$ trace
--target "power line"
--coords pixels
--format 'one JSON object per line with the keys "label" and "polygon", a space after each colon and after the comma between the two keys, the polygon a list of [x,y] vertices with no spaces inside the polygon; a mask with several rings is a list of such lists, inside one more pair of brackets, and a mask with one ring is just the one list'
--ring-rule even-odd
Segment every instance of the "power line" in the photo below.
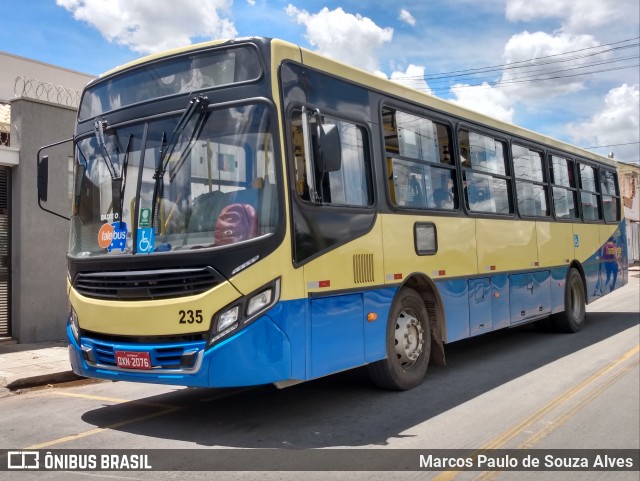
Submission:
{"label": "power line", "polygon": [[[435,80],[467,76],[499,70],[503,70],[521,68],[530,68],[551,63],[558,63],[570,61],[611,52],[640,46],[637,42],[633,44],[604,49],[597,52],[591,52],[587,54],[564,58],[557,58],[571,54],[609,47],[620,44],[639,40],[640,36],[608,44],[591,47],[545,56],[519,61],[512,62],[505,64],[446,72],[437,74],[417,76],[411,76],[395,77],[395,79],[414,79]],[[530,62],[536,62],[534,65]]]}
{"label": "power line", "polygon": [[[572,70],[578,70],[601,65],[605,65],[620,62],[631,60],[636,60],[640,58],[640,55],[636,56],[630,56],[616,59],[593,62],[577,66],[560,69],[542,69],[535,72],[528,72],[516,73],[515,76],[507,80],[497,81],[498,82],[506,83],[506,82],[538,77],[544,75],[566,72]],[[436,87],[431,81],[429,85],[433,90],[441,89],[444,87]],[[474,80],[481,81],[484,79],[489,77],[474,77]],[[434,83],[439,83],[446,82],[444,79]],[[447,89],[450,84],[451,83],[447,81]],[[416,83],[421,80],[415,79]],[[539,79],[543,81],[547,79]]]}
{"label": "power line", "polygon": [[[576,74],[551,76],[543,78],[537,78],[526,80],[512,80],[506,81],[484,82],[480,84],[463,85],[431,89],[434,92],[445,92],[449,91],[475,87],[499,87],[522,83],[533,83],[559,79],[589,75],[598,73],[609,72],[640,67],[640,63],[635,65],[598,70]],[[417,90],[428,90],[424,88]]]}
{"label": "power line", "polygon": [[589,149],[612,147],[620,146],[633,145],[640,144],[640,142],[631,142],[627,143],[613,144],[596,146],[586,147],[581,147],[586,150]]}

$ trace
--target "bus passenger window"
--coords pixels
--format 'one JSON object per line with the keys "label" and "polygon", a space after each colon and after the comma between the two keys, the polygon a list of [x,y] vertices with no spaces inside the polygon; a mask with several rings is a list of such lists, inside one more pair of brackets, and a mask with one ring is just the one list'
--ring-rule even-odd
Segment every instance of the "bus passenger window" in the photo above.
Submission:
{"label": "bus passenger window", "polygon": [[554,155],[551,155],[550,169],[552,188],[553,203],[555,215],[557,219],[574,219],[578,217],[576,189],[574,178],[574,161]]}
{"label": "bus passenger window", "polygon": [[530,217],[544,217],[550,215],[544,172],[543,157],[541,153],[523,146],[513,144],[512,147],[512,152],[514,168],[514,173],[516,180],[516,193],[518,205],[518,209],[521,216]]}
{"label": "bus passenger window", "polygon": [[387,164],[389,179],[389,197],[395,206],[426,209],[451,210],[458,209],[457,181],[454,161],[452,157],[450,128],[445,124],[388,107],[384,107],[382,113],[383,128],[385,140],[385,149],[388,157]]}
{"label": "bus passenger window", "polygon": [[505,142],[489,136],[465,130],[459,130],[459,148],[462,156],[468,153],[468,157],[461,159],[463,170],[463,181],[466,206],[472,212],[492,214],[509,215],[514,213],[513,199],[509,174],[505,152]]}
{"label": "bus passenger window", "polygon": [[596,172],[595,168],[584,164],[578,164],[580,187],[580,202],[582,210],[582,216],[583,220],[599,221],[602,217],[600,207],[600,196],[597,191],[596,176]]}
{"label": "bus passenger window", "polygon": [[424,184],[424,171],[421,165],[396,159],[392,159],[392,173],[394,192],[395,193],[394,200],[397,205],[411,207],[426,207],[425,191]]}
{"label": "bus passenger window", "polygon": [[620,198],[619,193],[616,188],[617,183],[616,180],[617,174],[611,171],[601,170],[601,188],[604,219],[608,222],[615,222],[620,220]]}
{"label": "bus passenger window", "polygon": [[[355,206],[370,206],[373,200],[370,161],[368,153],[365,130],[355,124],[327,116],[320,117],[313,111],[307,113],[307,126],[303,125],[305,117],[300,110],[292,113],[291,126],[291,142],[293,146],[293,154],[295,177],[295,190],[301,200],[324,204]],[[341,161],[337,169],[328,171],[320,168],[317,157],[319,145],[318,134],[321,121],[323,126],[332,125],[338,130],[340,141]]]}

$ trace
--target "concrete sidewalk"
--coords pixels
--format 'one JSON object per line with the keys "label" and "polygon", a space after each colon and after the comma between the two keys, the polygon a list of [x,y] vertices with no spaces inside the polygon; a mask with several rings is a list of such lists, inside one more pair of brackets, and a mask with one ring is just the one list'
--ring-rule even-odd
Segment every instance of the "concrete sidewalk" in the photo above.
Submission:
{"label": "concrete sidewalk", "polygon": [[10,342],[0,342],[0,391],[13,390],[80,379],[72,372],[67,347],[65,341],[53,342],[45,342],[29,344],[18,344]]}

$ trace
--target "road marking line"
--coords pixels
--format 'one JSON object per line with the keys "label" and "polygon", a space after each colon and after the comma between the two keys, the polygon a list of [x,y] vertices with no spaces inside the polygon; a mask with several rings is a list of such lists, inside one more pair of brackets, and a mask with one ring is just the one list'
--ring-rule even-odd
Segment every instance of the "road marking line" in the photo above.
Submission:
{"label": "road marking line", "polygon": [[[567,401],[582,391],[593,382],[640,352],[640,344],[638,344],[625,353],[586,378],[578,384],[558,396],[512,428],[504,432],[500,435],[476,450],[476,453],[491,449],[496,449],[510,441],[531,425],[558,406]],[[466,471],[462,470],[460,471],[445,471],[429,480],[431,481],[449,481],[454,479]]]}
{"label": "road marking line", "polygon": [[25,450],[34,449],[43,449],[55,445],[64,443],[89,436],[108,430],[116,429],[120,427],[138,422],[145,421],[150,419],[168,414],[184,409],[183,407],[174,407],[157,412],[122,421],[73,435],[67,436],[24,448]]}
{"label": "road marking line", "polygon": [[638,366],[640,362],[636,362],[625,367],[614,375],[597,388],[590,393],[583,399],[557,419],[550,422],[551,423],[517,447],[519,449],[530,449],[541,440],[550,434],[568,421],[572,417],[597,397],[631,370]]}
{"label": "road marking line", "polygon": [[[636,362],[625,367],[610,378],[603,384],[594,390],[578,403],[563,414],[558,418],[549,422],[549,424],[520,444],[516,449],[532,449],[536,444],[559,428],[563,425],[583,408],[630,371],[638,366],[640,362]],[[477,481],[489,481],[494,479],[499,472],[497,471],[487,471],[475,479]]]}

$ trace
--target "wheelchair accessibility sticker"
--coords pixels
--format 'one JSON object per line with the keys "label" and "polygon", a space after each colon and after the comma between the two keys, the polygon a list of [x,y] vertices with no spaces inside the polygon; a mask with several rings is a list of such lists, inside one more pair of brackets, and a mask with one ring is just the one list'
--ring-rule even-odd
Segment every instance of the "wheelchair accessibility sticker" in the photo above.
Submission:
{"label": "wheelchair accessibility sticker", "polygon": [[146,228],[139,228],[137,232],[137,252],[141,254],[146,254],[154,252],[155,236],[155,231],[153,227]]}
{"label": "wheelchair accessibility sticker", "polygon": [[127,226],[125,222],[116,221],[110,224],[106,223],[102,225],[98,233],[98,243],[101,248],[106,248],[110,252],[114,249],[120,249],[123,253],[126,246],[127,230]]}

